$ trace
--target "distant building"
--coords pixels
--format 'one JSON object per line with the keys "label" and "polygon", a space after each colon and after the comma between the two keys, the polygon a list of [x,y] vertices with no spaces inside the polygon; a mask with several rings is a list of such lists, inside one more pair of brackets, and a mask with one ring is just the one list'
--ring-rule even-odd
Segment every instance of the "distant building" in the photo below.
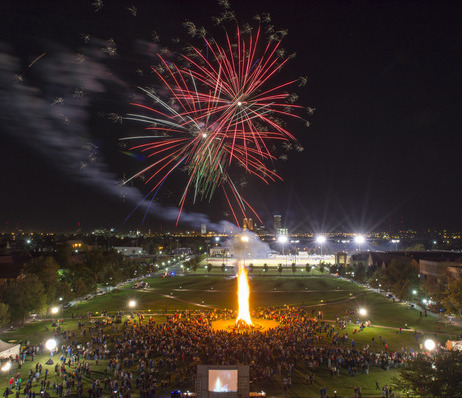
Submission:
{"label": "distant building", "polygon": [[82,241],[74,240],[69,240],[68,243],[72,248],[72,251],[77,253],[79,252],[88,250],[88,247]]}
{"label": "distant building", "polygon": [[345,267],[346,269],[347,263],[347,253],[343,252],[340,252],[335,254],[335,265],[340,265]]}
{"label": "distant building", "polygon": [[113,247],[117,252],[122,254],[125,256],[134,257],[138,256],[142,256],[145,254],[142,247]]}
{"label": "distant building", "polygon": [[448,261],[426,260],[422,259],[419,261],[420,269],[420,274],[422,279],[428,280],[432,280],[436,282],[441,282],[446,283],[452,280],[457,280],[461,277],[462,273],[462,262]]}
{"label": "distant building", "polygon": [[252,231],[254,230],[254,226],[253,219],[251,218],[244,218],[243,221],[243,229],[248,229],[248,230]]}
{"label": "distant building", "polygon": [[230,257],[230,255],[229,248],[224,246],[211,247],[209,253],[210,257]]}
{"label": "distant building", "polygon": [[394,260],[402,264],[408,264],[412,265],[424,280],[429,280],[446,283],[451,280],[456,280],[462,277],[462,253],[438,251],[418,251],[400,252],[397,251],[393,252],[362,252],[351,255],[350,262],[352,266],[362,265],[369,267],[375,267],[379,269],[386,269]]}
{"label": "distant building", "polygon": [[275,234],[278,234],[278,232],[282,227],[282,216],[280,215],[275,215],[273,216],[274,224],[274,230]]}
{"label": "distant building", "polygon": [[206,235],[207,234],[207,230],[206,225],[207,224],[203,223],[201,225],[201,233],[202,235]]}
{"label": "distant building", "polygon": [[176,255],[185,255],[185,256],[193,254],[191,248],[187,247],[180,247],[182,248],[177,248],[173,250],[173,254]]}

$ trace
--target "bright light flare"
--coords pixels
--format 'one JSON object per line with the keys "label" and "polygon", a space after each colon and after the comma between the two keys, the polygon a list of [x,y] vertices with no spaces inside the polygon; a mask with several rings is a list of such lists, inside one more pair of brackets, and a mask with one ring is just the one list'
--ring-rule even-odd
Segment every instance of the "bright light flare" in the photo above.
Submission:
{"label": "bright light flare", "polygon": [[136,301],[134,300],[130,300],[128,304],[130,308],[134,308],[136,305]]}
{"label": "bright light flare", "polygon": [[436,346],[435,342],[431,339],[426,339],[424,343],[424,347],[429,351],[430,351],[434,350]]}
{"label": "bright light flare", "polygon": [[241,239],[241,241],[246,243],[249,242],[249,237],[246,235],[242,235],[240,239]]}
{"label": "bright light flare", "polygon": [[364,308],[360,308],[359,311],[359,315],[364,316],[368,315],[367,314],[367,310]]}
{"label": "bright light flare", "polygon": [[59,312],[59,308],[57,307],[52,307],[51,310],[50,310],[52,314],[57,314]]}
{"label": "bright light flare", "polygon": [[278,242],[282,244],[284,244],[288,242],[288,237],[285,235],[280,235],[278,238]]}
{"label": "bright light flare", "polygon": [[10,370],[11,366],[11,362],[8,362],[4,364],[1,368],[2,371],[6,372]]}
{"label": "bright light flare", "polygon": [[357,244],[363,244],[365,241],[365,237],[361,235],[359,235],[354,238],[354,239]]}
{"label": "bright light flare", "polygon": [[251,320],[249,306],[249,301],[250,289],[248,281],[247,272],[242,264],[239,265],[238,282],[238,315],[236,320],[236,324],[240,321],[242,321],[251,327],[253,324]]}
{"label": "bright light flare", "polygon": [[326,241],[326,237],[322,235],[320,235],[316,237],[316,242],[319,244],[324,244]]}
{"label": "bright light flare", "polygon": [[46,341],[45,346],[50,352],[52,351],[56,348],[57,344],[56,340],[52,339],[50,339]]}

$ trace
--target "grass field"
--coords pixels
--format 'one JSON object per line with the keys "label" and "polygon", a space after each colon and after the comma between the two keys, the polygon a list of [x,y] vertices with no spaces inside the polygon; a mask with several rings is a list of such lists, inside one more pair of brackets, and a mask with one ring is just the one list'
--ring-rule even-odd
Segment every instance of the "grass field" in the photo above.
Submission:
{"label": "grass field", "polygon": [[[367,311],[366,319],[371,321],[373,326],[355,334],[357,314],[351,314],[351,323],[345,331],[356,340],[357,348],[371,343],[374,336],[377,351],[381,349],[379,338],[386,341],[390,350],[398,350],[404,347],[419,348],[421,337],[430,336],[442,342],[446,341],[448,337],[461,334],[462,330],[450,325],[439,323],[437,317],[420,317],[420,312],[398,303],[393,303],[381,295],[349,281],[329,276],[320,276],[316,274],[307,276],[262,276],[255,274],[250,277],[251,293],[251,310],[263,306],[275,306],[279,307],[301,305],[313,310],[314,315],[322,310],[324,319],[331,320],[364,307]],[[77,328],[77,320],[72,319],[72,315],[92,313],[97,316],[104,310],[113,313],[123,310],[129,313],[128,300],[136,300],[135,311],[150,314],[159,322],[165,321],[164,312],[186,309],[229,308],[237,308],[236,279],[229,275],[193,275],[164,278],[154,277],[146,279],[150,288],[141,290],[133,289],[133,285],[128,285],[102,296],[98,296],[66,310],[60,315],[64,320],[64,328],[75,332]],[[362,388],[363,396],[381,396],[375,392],[375,380],[379,379],[380,385],[390,384],[391,377],[397,374],[397,370],[384,371],[379,369],[373,369],[369,376],[359,374],[355,377],[349,377],[345,374],[332,378],[324,369],[316,373],[314,386],[308,386],[305,381],[305,374],[298,372],[294,375],[288,396],[306,397],[319,396],[319,388],[325,384],[331,397],[335,389],[338,396],[352,396],[353,388],[360,384]],[[6,332],[0,337],[4,340],[29,340],[34,344],[52,336],[51,320],[31,322],[22,328]],[[274,396],[283,396],[281,380],[277,378],[268,385],[253,385],[250,391],[258,391],[262,389]],[[95,370],[95,376],[101,377],[105,368],[104,360],[98,366],[92,365]],[[0,384],[0,388],[5,388],[7,384],[7,377],[2,377]],[[76,341],[84,342],[84,338],[76,332]],[[22,373],[28,373],[30,366],[23,366]],[[43,356],[36,359],[44,363],[48,356]],[[173,382],[164,393],[175,386]],[[193,385],[180,387],[193,389]]]}

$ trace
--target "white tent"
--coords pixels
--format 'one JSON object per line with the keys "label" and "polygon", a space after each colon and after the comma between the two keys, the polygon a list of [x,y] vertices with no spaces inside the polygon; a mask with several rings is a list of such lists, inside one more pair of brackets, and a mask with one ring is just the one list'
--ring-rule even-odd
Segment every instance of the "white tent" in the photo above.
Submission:
{"label": "white tent", "polygon": [[0,340],[0,359],[3,358],[9,358],[11,355],[14,359],[18,354],[19,356],[20,348],[20,344],[11,344]]}

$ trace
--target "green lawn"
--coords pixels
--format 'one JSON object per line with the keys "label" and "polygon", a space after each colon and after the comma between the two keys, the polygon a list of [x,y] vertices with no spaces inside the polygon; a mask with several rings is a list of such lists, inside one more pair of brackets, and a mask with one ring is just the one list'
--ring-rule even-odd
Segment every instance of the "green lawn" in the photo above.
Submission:
{"label": "green lawn", "polygon": [[[283,306],[302,305],[313,310],[313,315],[322,310],[325,320],[332,320],[339,316],[351,317],[352,323],[343,332],[348,333],[350,341],[355,338],[357,348],[376,340],[373,347],[382,350],[384,340],[391,350],[398,350],[404,347],[418,348],[422,337],[430,336],[444,343],[450,335],[462,334],[462,330],[452,326],[441,326],[440,330],[435,317],[421,317],[418,311],[388,300],[381,295],[367,290],[360,286],[348,281],[329,276],[310,275],[298,276],[262,276],[255,273],[250,277],[251,293],[251,309],[263,306]],[[104,295],[80,303],[59,315],[65,319],[63,327],[67,330],[76,332],[75,340],[85,343],[85,338],[77,330],[77,321],[72,315],[92,313],[96,317],[103,309],[113,313],[123,310],[129,314],[128,301],[136,300],[135,311],[141,311],[154,317],[157,322],[165,321],[164,311],[203,308],[202,305],[221,308],[237,308],[236,279],[230,275],[224,276],[219,274],[205,275],[193,275],[162,278],[156,277],[146,278],[150,288],[141,290],[133,289],[133,285],[128,285]],[[289,396],[318,396],[320,387],[325,384],[331,397],[335,389],[338,396],[352,396],[354,386],[361,385],[364,397],[376,395],[374,380],[378,379],[381,385],[390,384],[392,376],[398,375],[396,368],[389,371],[372,368],[369,376],[359,374],[355,377],[348,377],[345,373],[332,378],[324,369],[316,373],[314,386],[306,385],[304,372],[297,371],[293,378]],[[9,340],[39,342],[51,336],[52,332],[51,320],[29,323],[25,327],[6,332],[1,337],[5,342]],[[260,385],[256,382],[250,389],[254,391],[264,390],[274,395],[283,396],[281,379],[277,377],[268,384]],[[372,326],[360,332],[355,322],[359,315],[351,313],[365,307],[367,315],[363,318],[371,321]],[[98,366],[92,365],[96,372],[95,376],[101,377],[105,368],[105,362],[101,360]],[[25,374],[34,363],[25,363],[21,372]],[[2,377],[0,387],[5,389],[7,377]],[[36,360],[44,363],[48,357],[44,355]],[[195,386],[180,386],[192,390]],[[417,340],[413,330],[417,330]],[[165,392],[174,387],[172,384]],[[399,327],[404,328],[400,334]]]}

